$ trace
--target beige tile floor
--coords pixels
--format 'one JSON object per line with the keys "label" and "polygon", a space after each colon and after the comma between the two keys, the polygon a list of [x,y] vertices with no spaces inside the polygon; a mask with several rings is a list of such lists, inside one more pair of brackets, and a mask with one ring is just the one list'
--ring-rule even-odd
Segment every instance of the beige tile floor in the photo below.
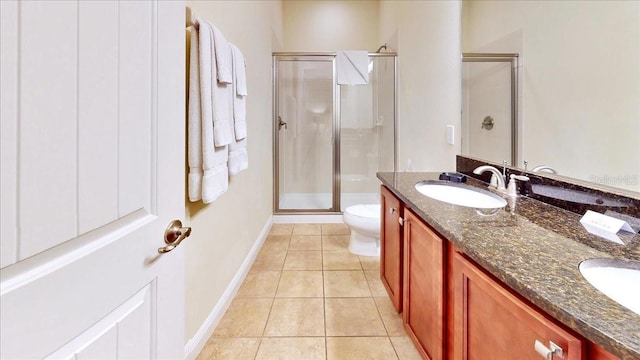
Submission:
{"label": "beige tile floor", "polygon": [[348,252],[349,229],[342,224],[274,224],[253,265],[232,303],[199,356],[198,360],[211,359],[255,360],[274,359],[300,360],[375,359],[386,360],[395,359],[404,360],[421,359],[403,329],[401,315],[396,313],[379,278],[379,257],[359,257]]}

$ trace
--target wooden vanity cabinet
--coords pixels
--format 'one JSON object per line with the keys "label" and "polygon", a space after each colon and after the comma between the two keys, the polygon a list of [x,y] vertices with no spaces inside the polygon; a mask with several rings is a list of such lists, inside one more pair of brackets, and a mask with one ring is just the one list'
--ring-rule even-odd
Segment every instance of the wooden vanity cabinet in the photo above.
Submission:
{"label": "wooden vanity cabinet", "polygon": [[413,213],[405,208],[404,235],[404,272],[403,321],[406,332],[413,341],[421,355],[424,359],[439,360],[445,358],[445,312],[446,308],[445,297],[446,288],[445,279],[445,250],[447,242],[427,226]]}
{"label": "wooden vanity cabinet", "polygon": [[587,346],[588,348],[588,354],[589,354],[587,358],[590,360],[620,360],[620,358],[608,352],[601,347],[596,344],[590,342]]}
{"label": "wooden vanity cabinet", "polygon": [[[508,359],[537,360],[544,358],[533,347],[537,340],[548,348],[550,341],[563,348],[563,360],[582,360],[586,354],[584,341],[561,328],[548,318],[525,303],[459,253],[453,255],[453,274],[450,280],[455,282],[454,299],[450,299],[454,305],[453,344],[453,359],[479,359]],[[555,355],[553,359],[560,359]]]}
{"label": "wooden vanity cabinet", "polygon": [[545,358],[534,349],[536,340],[549,349],[551,341],[563,349],[563,357],[554,356],[553,359],[572,360],[620,360],[599,346],[564,329],[562,325],[527,302],[468,258],[450,242],[436,233],[384,186],[381,186],[381,242],[380,273],[382,281],[396,310],[403,313],[403,321],[405,330],[424,359],[439,360],[443,359],[470,360],[500,359],[537,360]]}
{"label": "wooden vanity cabinet", "polygon": [[404,210],[402,204],[399,199],[388,190],[385,186],[381,186],[381,224],[382,228],[380,234],[380,274],[382,282],[392,302],[395,309],[399,314],[402,310],[403,254],[402,227],[400,221],[403,217]]}

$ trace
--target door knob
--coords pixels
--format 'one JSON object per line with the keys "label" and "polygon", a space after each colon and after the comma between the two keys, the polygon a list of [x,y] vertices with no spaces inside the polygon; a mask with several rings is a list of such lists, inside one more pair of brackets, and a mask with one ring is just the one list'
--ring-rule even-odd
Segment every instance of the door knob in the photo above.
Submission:
{"label": "door knob", "polygon": [[174,220],[170,222],[164,234],[164,242],[169,245],[162,247],[158,248],[158,253],[166,253],[171,251],[177,247],[183,240],[190,236],[191,232],[191,227],[182,227],[182,222],[179,220]]}

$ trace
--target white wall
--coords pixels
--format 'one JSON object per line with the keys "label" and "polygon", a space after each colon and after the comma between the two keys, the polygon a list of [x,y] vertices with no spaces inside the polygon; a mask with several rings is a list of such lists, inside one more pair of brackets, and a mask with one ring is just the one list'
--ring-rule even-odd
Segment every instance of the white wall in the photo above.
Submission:
{"label": "white wall", "polygon": [[[399,145],[399,170],[403,170],[410,158],[416,171],[447,171],[455,169],[455,157],[460,148],[461,60],[461,1],[380,1],[380,23],[379,42],[386,43],[398,53],[399,70],[398,89]],[[446,141],[446,128],[449,124],[455,126],[456,134],[455,145],[448,145]]]}
{"label": "white wall", "polygon": [[305,52],[333,51],[342,50],[364,50],[375,51],[381,44],[378,40],[378,1],[341,1],[323,0],[319,1],[297,0],[288,0],[283,2],[284,38],[284,46],[286,51]]}
{"label": "white wall", "polygon": [[521,87],[522,153],[519,164],[528,159],[530,167],[545,164],[556,168],[560,174],[585,180],[599,182],[640,192],[640,42],[640,1],[467,1],[465,5],[464,52],[518,52],[521,56]]}
{"label": "white wall", "polygon": [[246,59],[248,89],[247,110],[249,169],[230,178],[229,191],[207,206],[200,203],[187,203],[187,223],[194,229],[191,236],[186,242],[186,340],[191,339],[203,324],[229,284],[272,214],[272,118],[271,57],[273,39],[275,48],[282,39],[281,1],[186,1],[195,15],[216,25],[224,34],[228,40],[240,48]]}

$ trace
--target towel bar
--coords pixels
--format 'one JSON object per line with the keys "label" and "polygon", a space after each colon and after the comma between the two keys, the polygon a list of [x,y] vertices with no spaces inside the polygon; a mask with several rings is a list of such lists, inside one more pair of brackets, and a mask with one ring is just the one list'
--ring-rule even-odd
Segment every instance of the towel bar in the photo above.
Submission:
{"label": "towel bar", "polygon": [[188,6],[185,7],[185,12],[186,18],[185,27],[189,27],[194,25],[195,21],[194,16],[193,18],[193,13],[190,7]]}

